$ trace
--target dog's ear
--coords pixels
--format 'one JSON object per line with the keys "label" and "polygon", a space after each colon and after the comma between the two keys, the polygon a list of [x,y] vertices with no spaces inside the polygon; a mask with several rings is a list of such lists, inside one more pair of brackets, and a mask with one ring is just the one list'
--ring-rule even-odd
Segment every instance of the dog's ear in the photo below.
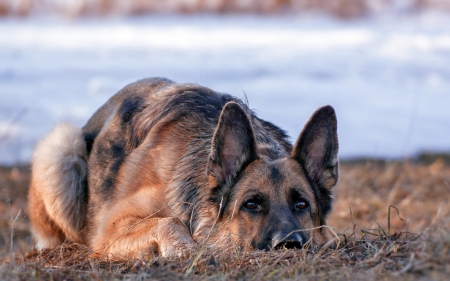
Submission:
{"label": "dog's ear", "polygon": [[330,106],[325,106],[320,108],[313,114],[301,133],[294,147],[291,155],[305,170],[309,178],[320,188],[330,189],[337,184],[339,174],[339,165],[337,156],[338,152],[337,121],[334,109]]}
{"label": "dog's ear", "polygon": [[213,188],[213,197],[220,201],[220,198],[226,195],[228,189],[233,183],[239,172],[249,163],[257,158],[256,141],[250,120],[246,113],[239,104],[232,102],[228,102],[222,110],[214,135],[212,139],[211,150],[208,163],[208,180],[211,188]]}

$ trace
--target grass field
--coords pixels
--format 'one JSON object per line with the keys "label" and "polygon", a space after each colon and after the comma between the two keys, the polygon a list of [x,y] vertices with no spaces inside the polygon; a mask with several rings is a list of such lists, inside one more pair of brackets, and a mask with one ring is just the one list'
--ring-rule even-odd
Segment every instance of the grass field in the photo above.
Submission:
{"label": "grass field", "polygon": [[335,229],[335,241],[320,249],[284,250],[245,253],[238,250],[226,253],[207,249],[201,254],[193,253],[190,258],[170,260],[155,257],[150,260],[111,260],[91,258],[88,249],[81,245],[68,244],[41,251],[34,250],[27,215],[27,192],[30,174],[28,167],[0,168],[0,280],[180,280],[278,280],[282,279],[315,280],[448,280],[450,273],[450,168],[448,160],[434,156],[431,160],[394,162],[380,161],[358,161],[341,164],[341,179],[334,193],[335,201],[334,209],[327,224]]}

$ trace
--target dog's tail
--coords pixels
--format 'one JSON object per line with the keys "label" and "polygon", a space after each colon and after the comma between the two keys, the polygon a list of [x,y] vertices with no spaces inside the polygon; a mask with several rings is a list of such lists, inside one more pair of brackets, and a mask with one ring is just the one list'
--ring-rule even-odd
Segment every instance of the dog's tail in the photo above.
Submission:
{"label": "dog's tail", "polygon": [[84,241],[81,232],[84,225],[87,201],[87,157],[86,144],[81,129],[66,123],[60,123],[38,144],[32,159],[32,176],[29,194],[29,210],[33,234],[37,241],[37,247],[41,248],[53,246],[68,240],[80,243]]}

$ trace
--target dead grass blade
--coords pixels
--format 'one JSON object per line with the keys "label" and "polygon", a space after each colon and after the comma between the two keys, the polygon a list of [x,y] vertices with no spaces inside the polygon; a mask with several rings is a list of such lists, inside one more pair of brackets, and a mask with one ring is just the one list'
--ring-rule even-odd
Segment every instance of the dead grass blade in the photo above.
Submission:
{"label": "dead grass blade", "polygon": [[194,258],[191,264],[187,270],[185,274],[188,275],[190,275],[195,265],[205,250],[206,249],[206,245],[210,238],[212,232],[218,220],[222,209],[223,197],[222,197],[220,202],[217,216],[208,234],[197,254]]}

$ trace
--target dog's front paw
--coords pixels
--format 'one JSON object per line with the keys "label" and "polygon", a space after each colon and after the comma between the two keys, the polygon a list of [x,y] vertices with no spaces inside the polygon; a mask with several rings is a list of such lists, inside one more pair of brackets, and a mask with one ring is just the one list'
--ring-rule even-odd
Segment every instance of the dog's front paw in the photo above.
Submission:
{"label": "dog's front paw", "polygon": [[159,240],[159,253],[162,257],[171,258],[177,257],[178,258],[186,258],[196,254],[198,251],[198,245],[194,241],[188,229],[179,219],[175,218],[164,218],[160,223],[161,230]]}
{"label": "dog's front paw", "polygon": [[179,241],[172,243],[162,243],[159,248],[160,255],[163,257],[168,258],[189,258],[197,254],[199,246],[191,239],[192,240],[188,242],[186,241]]}

